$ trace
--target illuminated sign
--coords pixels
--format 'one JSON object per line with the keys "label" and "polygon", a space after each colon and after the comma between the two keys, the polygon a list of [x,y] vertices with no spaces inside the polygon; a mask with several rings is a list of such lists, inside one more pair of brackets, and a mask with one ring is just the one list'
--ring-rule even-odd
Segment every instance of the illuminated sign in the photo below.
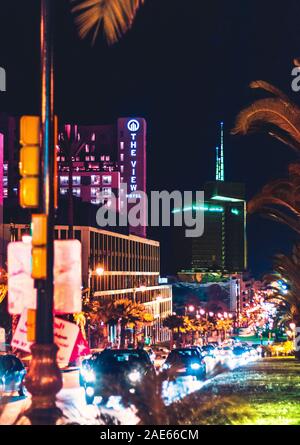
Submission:
{"label": "illuminated sign", "polygon": [[139,130],[140,126],[139,122],[135,119],[131,119],[128,123],[127,126],[128,130],[132,132],[135,132]]}
{"label": "illuminated sign", "polygon": [[136,136],[136,132],[140,129],[140,125],[138,121],[134,119],[133,119],[128,122],[127,127],[131,133],[130,134],[130,185],[129,183],[130,189],[130,194],[127,196],[133,198],[138,198],[141,196],[138,194],[134,194],[133,192],[137,191],[137,177],[136,173],[137,167],[137,152],[138,146]]}

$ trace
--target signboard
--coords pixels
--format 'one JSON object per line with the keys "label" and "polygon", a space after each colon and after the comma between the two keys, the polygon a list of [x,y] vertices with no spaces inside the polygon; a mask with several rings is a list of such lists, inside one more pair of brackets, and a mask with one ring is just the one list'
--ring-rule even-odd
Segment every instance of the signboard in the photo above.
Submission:
{"label": "signboard", "polygon": [[[118,135],[119,161],[121,172],[121,182],[126,185],[126,196],[121,196],[121,209],[125,207],[124,199],[132,198],[137,203],[141,202],[144,208],[143,214],[146,215],[146,203],[141,201],[141,192],[146,192],[146,121],[142,118],[118,118]],[[131,233],[145,237],[146,235],[146,222],[145,220],[141,226],[133,227],[129,227]],[[135,203],[127,203],[128,212]]]}
{"label": "signboard", "polygon": [[[54,309],[56,313],[76,313],[81,312],[81,244],[78,240],[56,240],[54,244],[55,251],[54,268]],[[21,314],[26,308],[36,309],[36,290],[34,287],[34,281],[31,277],[31,243],[17,242],[13,242],[8,244],[8,310],[10,314]]]}
{"label": "signboard", "polygon": [[[60,365],[68,365],[76,342],[78,337],[79,332],[79,328],[76,324],[63,320],[59,318],[55,317],[54,320],[54,341],[59,348],[57,356],[57,360]],[[33,342],[29,342],[27,339],[27,310],[24,310],[21,316],[17,327],[11,343],[11,346],[29,353],[31,352],[30,348]]]}
{"label": "signboard", "polygon": [[79,331],[73,350],[70,358],[70,362],[73,363],[77,363],[79,358],[83,356],[89,355],[91,351],[90,350],[87,340],[83,337],[82,333],[79,329]]}
{"label": "signboard", "polygon": [[5,345],[6,340],[5,333],[5,329],[1,327],[0,328],[0,350],[1,352],[5,352],[6,350],[6,343]]}

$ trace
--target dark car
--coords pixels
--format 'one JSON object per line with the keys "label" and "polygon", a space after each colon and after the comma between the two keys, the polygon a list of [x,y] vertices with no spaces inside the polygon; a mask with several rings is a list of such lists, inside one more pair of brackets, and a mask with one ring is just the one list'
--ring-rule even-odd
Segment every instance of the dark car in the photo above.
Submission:
{"label": "dark car", "polygon": [[168,356],[162,368],[163,371],[168,379],[189,376],[194,376],[197,380],[201,380],[205,378],[206,374],[206,365],[204,361],[204,358],[199,348],[189,347],[191,348],[183,348],[173,349]]}
{"label": "dark car", "polygon": [[122,395],[126,392],[132,392],[137,393],[142,389],[145,384],[146,379],[152,379],[155,375],[155,370],[147,351],[140,349],[125,349],[119,350],[109,349],[99,353],[95,354],[89,359],[88,364],[85,368],[85,372],[82,375],[85,394],[87,404],[92,404],[94,400],[95,396],[102,396],[102,404],[106,404],[111,395]]}
{"label": "dark car", "polygon": [[0,394],[6,392],[18,392],[20,396],[26,395],[26,390],[24,386],[24,377],[26,373],[25,367],[19,358],[14,355],[10,354],[6,354],[4,355],[0,355]]}

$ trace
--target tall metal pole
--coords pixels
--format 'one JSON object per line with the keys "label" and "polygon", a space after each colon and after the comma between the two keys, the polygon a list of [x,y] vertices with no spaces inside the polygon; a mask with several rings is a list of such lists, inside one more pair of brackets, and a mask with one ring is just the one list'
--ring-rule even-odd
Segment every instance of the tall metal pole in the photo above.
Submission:
{"label": "tall metal pole", "polygon": [[53,0],[41,0],[41,23],[40,27],[41,49],[41,179],[41,187],[40,212],[47,216],[47,272],[46,279],[37,281],[36,343],[32,347],[32,360],[25,384],[32,395],[32,403],[27,415],[34,424],[53,424],[63,414],[56,406],[56,395],[62,386],[62,377],[56,362],[57,347],[54,343],[53,308],[54,291],[53,276],[54,254],[54,158],[55,154],[54,143],[54,87],[53,64],[53,12],[54,4]]}

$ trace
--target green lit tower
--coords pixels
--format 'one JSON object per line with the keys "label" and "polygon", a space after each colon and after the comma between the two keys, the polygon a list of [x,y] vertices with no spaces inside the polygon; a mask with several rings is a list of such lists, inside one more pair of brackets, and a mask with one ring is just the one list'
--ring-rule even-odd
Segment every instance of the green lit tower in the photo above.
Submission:
{"label": "green lit tower", "polygon": [[192,258],[191,265],[193,269],[210,270],[220,270],[232,273],[244,271],[247,267],[246,221],[245,185],[241,183],[231,182],[225,181],[224,168],[224,123],[220,121],[220,145],[216,147],[216,170],[215,181],[208,182],[204,185],[205,201],[205,207],[211,210],[222,209],[222,211],[205,211],[204,224],[204,234],[200,237],[192,240]]}

